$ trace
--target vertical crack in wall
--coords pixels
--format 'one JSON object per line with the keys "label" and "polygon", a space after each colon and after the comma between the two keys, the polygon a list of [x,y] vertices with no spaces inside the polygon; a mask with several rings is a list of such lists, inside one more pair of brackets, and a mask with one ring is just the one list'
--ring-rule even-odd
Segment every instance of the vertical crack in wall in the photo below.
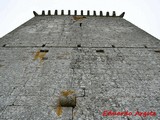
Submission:
{"label": "vertical crack in wall", "polygon": [[82,62],[81,57],[82,59],[81,54],[81,50],[80,52],[79,48],[74,48],[72,51],[72,57],[70,65],[70,69],[72,70],[71,76],[72,76],[70,83],[72,85],[69,85],[73,88],[80,88],[80,84],[82,80],[82,71],[81,60]]}
{"label": "vertical crack in wall", "polygon": [[[83,64],[82,61],[83,56],[82,58],[83,49],[80,47],[76,47],[78,48],[74,48],[72,51],[71,55],[72,55],[71,59],[70,68],[72,72],[70,73],[71,75],[70,87],[73,89],[77,90],[81,89],[84,90],[83,91],[82,95],[76,94],[76,98],[78,99],[80,97],[85,97],[86,94],[85,87],[84,85],[82,89],[82,81],[83,72],[82,68],[83,70],[82,65]],[[73,120],[75,115],[74,113],[74,109],[73,107],[72,114],[72,118]],[[77,105],[76,108],[78,107]]]}

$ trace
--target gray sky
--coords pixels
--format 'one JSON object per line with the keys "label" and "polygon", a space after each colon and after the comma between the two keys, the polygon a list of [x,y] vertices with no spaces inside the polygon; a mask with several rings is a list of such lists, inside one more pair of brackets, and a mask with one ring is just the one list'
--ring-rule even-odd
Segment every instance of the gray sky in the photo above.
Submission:
{"label": "gray sky", "polygon": [[53,14],[55,9],[61,10],[62,9],[66,10],[66,13],[68,9],[72,10],[95,10],[99,12],[101,10],[105,12],[108,11],[111,13],[115,10],[118,15],[120,14],[124,11],[126,13],[124,18],[142,29],[159,39],[160,39],[160,30],[159,32],[160,24],[160,0],[0,0],[0,37],[4,36],[6,34],[22,24],[33,17],[33,15],[32,11],[34,10],[38,13],[41,13],[42,10],[51,10]]}

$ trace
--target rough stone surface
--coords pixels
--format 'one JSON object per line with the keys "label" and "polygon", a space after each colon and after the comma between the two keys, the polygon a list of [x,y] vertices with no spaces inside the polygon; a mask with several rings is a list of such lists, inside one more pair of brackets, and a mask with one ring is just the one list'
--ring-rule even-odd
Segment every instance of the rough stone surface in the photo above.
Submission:
{"label": "rough stone surface", "polygon": [[[90,16],[78,21],[73,21],[72,16],[39,16],[33,18],[10,33],[0,39],[0,119],[3,120],[156,120],[160,119],[160,51],[160,41],[122,18],[90,17]],[[56,115],[56,110],[58,103],[58,99],[62,90],[74,90],[77,96],[76,108],[66,107],[62,107],[62,115],[60,116]],[[148,116],[149,117],[131,116],[127,117],[121,116],[102,116],[103,110],[122,111],[127,110],[132,112],[139,111],[154,111],[158,114],[154,117]],[[48,52],[44,54],[45,59],[40,59],[42,55],[34,59],[39,50],[48,50]]]}

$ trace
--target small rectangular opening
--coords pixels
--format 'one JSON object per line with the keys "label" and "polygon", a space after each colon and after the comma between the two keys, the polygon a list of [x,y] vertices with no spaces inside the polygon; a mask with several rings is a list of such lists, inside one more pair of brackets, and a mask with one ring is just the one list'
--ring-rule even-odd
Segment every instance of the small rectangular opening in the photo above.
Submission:
{"label": "small rectangular opening", "polygon": [[81,47],[81,44],[78,44],[77,47]]}
{"label": "small rectangular opening", "polygon": [[40,50],[40,52],[48,52],[50,50]]}
{"label": "small rectangular opening", "polygon": [[6,44],[5,44],[1,47],[6,47]]}
{"label": "small rectangular opening", "polygon": [[45,44],[43,44],[42,47],[45,47]]}
{"label": "small rectangular opening", "polygon": [[115,45],[112,45],[112,48],[115,48]]}
{"label": "small rectangular opening", "polygon": [[104,50],[96,50],[96,52],[100,53],[104,53]]}
{"label": "small rectangular opening", "polygon": [[145,45],[144,46],[145,48],[149,48]]}
{"label": "small rectangular opening", "polygon": [[82,25],[82,23],[80,23],[80,28]]}
{"label": "small rectangular opening", "polygon": [[160,50],[155,50],[155,52],[160,53]]}

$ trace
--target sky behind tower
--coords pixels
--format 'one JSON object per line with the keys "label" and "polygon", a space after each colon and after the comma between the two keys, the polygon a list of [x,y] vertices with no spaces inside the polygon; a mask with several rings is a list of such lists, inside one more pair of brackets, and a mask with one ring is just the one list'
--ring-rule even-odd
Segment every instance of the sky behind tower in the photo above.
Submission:
{"label": "sky behind tower", "polygon": [[6,34],[11,31],[33,17],[33,11],[34,9],[37,13],[41,14],[42,10],[51,10],[53,14],[55,9],[61,10],[64,9],[66,14],[68,9],[69,10],[78,10],[79,13],[81,11],[79,10],[84,10],[86,12],[87,10],[91,10],[91,14],[93,10],[97,10],[98,14],[101,9],[104,13],[105,12],[109,11],[112,15],[112,11],[116,11],[117,15],[121,14],[122,12],[126,12],[124,18],[139,27],[152,35],[157,38],[160,39],[160,34],[159,30],[160,26],[160,9],[159,4],[160,6],[160,0],[1,0],[0,3],[0,37],[2,37]]}

